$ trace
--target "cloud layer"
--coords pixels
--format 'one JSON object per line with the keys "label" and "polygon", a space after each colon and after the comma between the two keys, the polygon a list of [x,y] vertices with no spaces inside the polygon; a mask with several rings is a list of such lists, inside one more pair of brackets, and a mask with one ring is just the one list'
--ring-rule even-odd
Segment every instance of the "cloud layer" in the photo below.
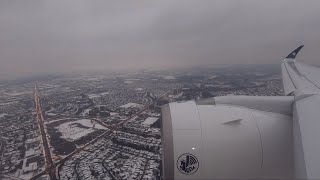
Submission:
{"label": "cloud layer", "polygon": [[192,0],[172,0],[150,1],[142,0],[134,1],[130,0],[120,1],[51,1],[47,0],[39,1],[10,1],[0,1],[0,74],[2,78],[32,75],[42,73],[63,72],[85,70],[102,70],[137,69],[159,67],[171,67],[194,66],[212,64],[263,64],[278,63],[294,48],[303,42],[306,46],[304,50],[299,57],[303,62],[319,65],[318,52],[320,45],[320,10],[320,1],[314,0],[299,1],[291,0],[205,0],[198,1]]}

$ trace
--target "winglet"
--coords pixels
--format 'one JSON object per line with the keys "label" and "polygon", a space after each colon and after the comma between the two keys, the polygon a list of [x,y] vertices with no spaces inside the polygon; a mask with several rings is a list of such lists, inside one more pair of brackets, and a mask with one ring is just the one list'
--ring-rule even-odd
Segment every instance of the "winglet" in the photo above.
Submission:
{"label": "winglet", "polygon": [[287,59],[295,59],[300,50],[305,46],[303,45],[300,46],[290,53],[286,58]]}

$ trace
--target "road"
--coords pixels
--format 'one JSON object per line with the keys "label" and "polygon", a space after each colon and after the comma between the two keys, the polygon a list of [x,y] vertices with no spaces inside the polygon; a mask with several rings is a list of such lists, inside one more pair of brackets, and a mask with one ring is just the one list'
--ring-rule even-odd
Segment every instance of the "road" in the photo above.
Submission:
{"label": "road", "polygon": [[35,109],[35,113],[38,124],[39,129],[41,134],[42,146],[43,154],[45,158],[45,168],[47,173],[48,173],[51,180],[56,180],[55,167],[55,166],[52,160],[50,148],[48,138],[47,140],[47,136],[44,125],[44,119],[41,106],[40,99],[40,95],[37,86],[35,86],[34,89],[34,95]]}
{"label": "road", "polygon": [[143,180],[144,174],[145,176],[146,168],[147,168],[149,159],[147,159],[145,164],[144,167],[143,173],[140,178],[139,180]]}
{"label": "road", "polygon": [[0,161],[2,159],[2,155],[4,150],[5,145],[5,141],[0,140]]}
{"label": "road", "polygon": [[[88,146],[92,144],[102,137],[108,134],[109,136],[112,132],[106,132],[100,135],[96,138],[87,143],[67,156],[56,163],[54,164],[52,160],[48,142],[45,130],[44,129],[44,120],[41,108],[40,99],[40,95],[36,86],[35,85],[34,92],[34,96],[36,107],[36,112],[39,128],[41,132],[42,141],[44,153],[46,158],[45,157],[46,163],[46,171],[40,173],[32,178],[31,179],[31,180],[36,179],[47,172],[48,172],[51,180],[54,180],[58,178],[56,178],[55,167],[62,164],[69,159],[74,155],[78,153]],[[111,126],[104,123],[98,119],[93,119],[94,121],[103,126],[111,130],[111,131],[115,131],[117,130],[134,117],[140,114],[146,110],[152,105],[156,102],[152,102],[144,107],[143,109],[133,115],[122,121],[114,126]],[[168,92],[159,97],[160,98],[168,94]],[[144,172],[145,174],[145,168],[144,170],[143,174]]]}
{"label": "road", "polygon": [[[144,108],[133,115],[129,117],[123,121],[122,121],[115,126],[116,129],[122,126],[134,117],[140,114],[148,109],[151,105],[155,104],[155,102],[152,102],[150,103],[144,107]],[[169,92],[167,92],[165,93],[159,97],[157,98],[161,98],[167,95]]]}
{"label": "road", "polygon": [[153,104],[155,103],[151,103],[149,104],[144,107],[144,108],[133,115],[122,121],[115,126],[115,128],[118,128],[122,126],[127,122],[133,118],[134,117],[140,114],[146,110]]}
{"label": "road", "polygon": [[103,133],[94,139],[87,143],[81,147],[77,149],[68,155],[67,156],[56,163],[55,166],[62,164],[69,159],[74,155],[78,153],[88,146],[94,143],[99,139],[102,137],[107,136],[108,136],[113,132],[108,131],[104,133]]}

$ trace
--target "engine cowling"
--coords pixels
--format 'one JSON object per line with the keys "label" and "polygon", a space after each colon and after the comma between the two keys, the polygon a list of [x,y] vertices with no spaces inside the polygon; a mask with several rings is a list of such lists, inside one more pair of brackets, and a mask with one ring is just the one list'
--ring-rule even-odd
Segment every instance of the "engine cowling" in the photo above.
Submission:
{"label": "engine cowling", "polygon": [[260,111],[241,107],[225,105],[198,105],[193,101],[181,102],[171,103],[162,107],[162,141],[163,179],[235,179],[239,178],[243,179],[270,178],[282,178],[291,179],[293,175],[292,117],[278,113]]}

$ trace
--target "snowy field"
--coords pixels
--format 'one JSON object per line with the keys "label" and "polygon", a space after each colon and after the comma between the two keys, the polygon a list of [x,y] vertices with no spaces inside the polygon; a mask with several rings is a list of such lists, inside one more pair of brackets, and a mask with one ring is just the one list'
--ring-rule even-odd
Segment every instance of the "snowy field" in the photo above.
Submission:
{"label": "snowy field", "polygon": [[8,93],[4,92],[3,94],[5,95],[12,96],[18,96],[27,94],[31,94],[33,92],[30,91],[26,91],[28,92],[16,92]]}
{"label": "snowy field", "polygon": [[[62,138],[63,138],[69,141],[73,141],[89,134],[90,133],[94,132],[97,129],[101,129],[106,130],[108,129],[104,127],[99,124],[95,123],[96,122],[89,120],[91,119],[80,119],[82,120],[73,121],[64,123],[56,127],[55,127],[58,131],[62,133],[61,139]],[[85,126],[83,128],[77,124],[82,124],[80,125]]]}
{"label": "snowy field", "polygon": [[109,94],[109,92],[102,92],[104,93],[94,94],[90,94],[87,96],[91,99],[96,98],[100,98],[98,97],[104,96]]}
{"label": "snowy field", "polygon": [[138,91],[142,91],[144,89],[142,88],[137,88],[134,90]]}
{"label": "snowy field", "polygon": [[135,103],[128,103],[119,107],[124,108],[140,108],[144,106],[144,105],[139,104]]}
{"label": "snowy field", "polygon": [[149,117],[141,124],[150,125],[151,125],[156,122],[159,118],[157,117]]}
{"label": "snowy field", "polygon": [[49,116],[56,116],[58,114],[52,113],[45,113]]}
{"label": "snowy field", "polygon": [[81,113],[82,116],[87,116],[88,115],[90,110],[93,110],[90,108],[88,109],[86,109],[82,112]]}
{"label": "snowy field", "polygon": [[9,114],[4,113],[0,113],[0,118],[2,118],[6,116],[7,115]]}

